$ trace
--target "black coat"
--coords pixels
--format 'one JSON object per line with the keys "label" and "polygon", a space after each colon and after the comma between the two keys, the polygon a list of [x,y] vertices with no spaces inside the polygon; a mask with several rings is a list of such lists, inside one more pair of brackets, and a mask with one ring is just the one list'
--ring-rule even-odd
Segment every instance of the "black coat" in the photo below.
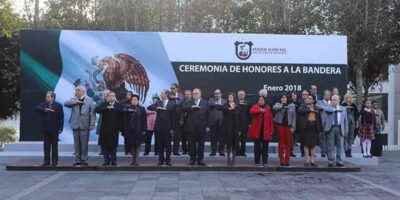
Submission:
{"label": "black coat", "polygon": [[[35,110],[40,114],[41,125],[42,131],[46,133],[57,134],[61,133],[63,131],[64,121],[64,114],[62,105],[56,102],[54,102],[51,106],[48,102],[44,102],[36,106]],[[54,110],[54,111],[55,112],[46,110],[46,108],[48,108]]]}
{"label": "black coat", "polygon": [[188,118],[189,114],[188,109],[185,108],[192,106],[192,103],[190,99],[188,99],[181,102],[177,109],[178,109],[179,115],[179,124],[183,127],[183,131],[186,133],[190,132],[192,127],[191,128],[189,121],[188,123]]}
{"label": "black coat", "polygon": [[[321,111],[316,108],[315,107],[315,111],[310,111],[310,109],[304,104],[300,106],[299,107],[297,111],[297,119],[299,124],[297,124],[298,131],[300,135],[300,140],[303,145],[312,147],[319,144],[319,135],[321,131],[322,133],[322,128],[320,112]],[[312,112],[314,112],[316,116],[316,120],[313,124],[308,121],[308,114]]]}
{"label": "black coat", "polygon": [[222,125],[224,133],[224,139],[225,143],[227,146],[231,146],[236,145],[237,141],[238,141],[239,131],[239,107],[235,107],[235,109],[231,110],[229,110],[230,105],[226,104],[225,104],[223,108],[223,121]]}
{"label": "black coat", "polygon": [[122,114],[123,108],[121,104],[117,103],[115,103],[113,107],[107,107],[110,105],[106,102],[104,102],[100,104],[95,108],[95,112],[101,114],[101,120],[99,132],[99,139],[98,144],[103,147],[108,148],[116,148],[118,145],[118,139],[119,133],[122,129]]}
{"label": "black coat", "polygon": [[205,135],[206,131],[205,130],[207,126],[208,128],[208,121],[209,109],[207,101],[201,99],[199,104],[199,108],[195,107],[195,101],[193,100],[188,101],[188,102],[183,105],[183,110],[188,113],[187,114],[187,119],[186,123],[187,123],[185,128],[192,134],[201,134]]}
{"label": "black coat", "polygon": [[170,131],[175,129],[176,123],[176,119],[175,121],[176,115],[175,108],[176,106],[174,101],[168,101],[168,102],[165,108],[163,108],[163,101],[159,101],[154,104],[150,105],[147,109],[152,111],[156,111],[157,115],[155,123],[155,131],[160,134],[165,133],[169,133]]}
{"label": "black coat", "polygon": [[250,112],[250,105],[246,102],[242,104],[238,104],[239,114],[239,131],[243,132],[241,133],[246,135],[249,127],[251,116],[249,110]]}
{"label": "black coat", "polygon": [[226,103],[226,100],[221,98],[221,104],[217,104],[217,100],[214,98],[210,98],[208,102],[209,113],[208,116],[208,124],[211,126],[221,126],[223,121],[223,107]]}
{"label": "black coat", "polygon": [[125,144],[127,149],[132,149],[133,145],[140,145],[143,141],[145,132],[147,129],[147,117],[145,108],[141,106],[137,106],[135,107],[129,104],[128,104],[124,106],[123,111],[123,121],[122,119],[123,124],[122,129],[123,129],[122,133],[126,141]]}

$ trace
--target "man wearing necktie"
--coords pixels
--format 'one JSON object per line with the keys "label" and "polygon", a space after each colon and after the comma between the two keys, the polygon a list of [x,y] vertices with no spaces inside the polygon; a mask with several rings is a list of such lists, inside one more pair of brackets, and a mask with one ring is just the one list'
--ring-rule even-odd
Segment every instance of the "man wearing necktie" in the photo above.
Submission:
{"label": "man wearing necktie", "polygon": [[223,117],[223,105],[227,104],[226,103],[226,100],[222,98],[222,94],[220,89],[216,89],[214,92],[214,97],[210,98],[209,101],[209,106],[210,110],[209,117],[210,133],[211,151],[210,156],[215,156],[217,151],[217,149],[220,156],[224,156],[224,150],[223,131],[222,127]]}
{"label": "man wearing necktie", "polygon": [[180,155],[179,151],[180,145],[180,143],[182,139],[182,134],[183,130],[182,124],[179,124],[179,120],[182,113],[181,105],[183,101],[183,96],[180,92],[178,83],[173,83],[170,88],[170,91],[169,100],[174,102],[176,106],[175,115],[175,128],[172,140],[173,142],[172,151],[175,156],[179,156]]}
{"label": "man wearing necktie", "polygon": [[[321,157],[325,157],[327,154],[327,142],[326,135],[328,135],[329,131],[329,129],[321,132],[319,136],[320,136],[320,144],[319,144],[321,151]],[[331,99],[331,91],[329,90],[325,90],[324,92],[323,99],[317,101],[317,107],[330,107]],[[326,112],[322,112],[321,114],[322,124],[324,124],[325,119],[329,118],[328,117]]]}
{"label": "man wearing necktie", "polygon": [[175,127],[175,105],[174,101],[170,101],[168,98],[169,92],[167,91],[162,91],[160,94],[160,98],[161,100],[152,105],[148,106],[148,110],[155,111],[157,112],[157,115],[155,124],[155,128],[158,140],[159,154],[159,161],[158,165],[162,165],[167,164],[165,165],[171,166],[171,158],[170,158],[172,150],[171,147],[171,141],[174,133]]}
{"label": "man wearing necktie", "polygon": [[59,134],[63,131],[64,121],[64,114],[62,105],[55,101],[56,94],[52,91],[48,91],[46,94],[45,102],[38,105],[35,110],[40,114],[41,118],[42,132],[43,136],[44,152],[44,161],[42,166],[46,166],[50,165],[50,154],[51,158],[52,166],[57,166],[58,162],[58,139]]}
{"label": "man wearing necktie", "polygon": [[183,108],[184,112],[187,112],[187,118],[185,126],[189,134],[188,139],[189,137],[190,159],[190,165],[194,165],[197,162],[198,165],[204,166],[206,164],[203,162],[204,156],[204,144],[207,132],[209,132],[208,121],[208,102],[202,99],[201,98],[201,89],[195,88],[192,93],[192,100],[190,100],[190,103],[184,103]]}
{"label": "man wearing necktie", "polygon": [[[348,132],[348,125],[346,108],[345,108],[339,104],[341,98],[337,95],[333,95],[331,98],[330,107],[322,108],[327,115],[326,121],[323,123],[324,129],[327,133],[326,137],[327,145],[327,152],[329,163],[328,167],[333,167],[335,161],[336,162],[336,166],[341,167],[343,166],[342,155],[343,145],[343,138]],[[336,152],[336,160],[335,157],[335,150]]]}
{"label": "man wearing necktie", "polygon": [[88,154],[88,146],[90,131],[94,129],[95,127],[96,116],[94,111],[95,109],[95,103],[91,98],[86,95],[86,88],[83,86],[77,86],[75,89],[75,97],[72,98],[64,103],[64,107],[65,106],[71,109],[71,116],[69,120],[70,125],[73,131],[74,143],[74,151],[75,159],[74,166],[87,166]]}

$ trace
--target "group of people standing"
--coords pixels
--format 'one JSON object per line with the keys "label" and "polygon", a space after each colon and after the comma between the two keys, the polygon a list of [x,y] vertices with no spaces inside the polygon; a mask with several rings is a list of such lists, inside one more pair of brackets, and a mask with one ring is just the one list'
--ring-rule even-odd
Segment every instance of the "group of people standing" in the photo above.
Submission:
{"label": "group of people standing", "polygon": [[[146,108],[140,104],[140,97],[132,92],[128,92],[125,99],[118,101],[113,91],[106,91],[102,102],[95,104],[93,100],[87,95],[83,86],[76,86],[74,97],[64,103],[64,106],[71,109],[70,125],[73,131],[75,158],[74,166],[87,166],[89,133],[95,128],[96,120],[96,113],[98,114],[97,131],[102,154],[104,158],[104,166],[117,165],[117,152],[119,133],[124,137],[125,153],[132,156],[131,165],[138,166],[138,158],[141,145],[144,141],[144,155],[148,155],[151,151],[151,140],[155,138],[154,151],[158,158],[158,165],[172,165],[171,155],[189,154],[190,158],[189,165],[204,165],[204,152],[205,142],[209,137],[211,144],[210,156],[227,156],[227,165],[234,166],[236,156],[246,156],[246,141],[250,138],[254,143],[254,161],[257,166],[265,166],[268,162],[268,146],[275,133],[278,139],[279,160],[281,166],[289,166],[290,157],[294,156],[293,151],[296,141],[300,143],[301,151],[305,158],[305,166],[316,166],[315,157],[316,146],[320,147],[322,157],[328,156],[329,166],[343,166],[341,154],[344,149],[346,156],[351,157],[351,147],[353,143],[355,134],[359,135],[362,145],[363,155],[369,158],[372,141],[376,132],[383,129],[383,122],[379,123],[378,116],[384,117],[372,104],[371,100],[366,100],[361,110],[353,103],[351,95],[346,95],[342,103],[337,89],[324,91],[323,99],[318,97],[315,85],[309,90],[303,90],[299,99],[296,93],[285,94],[280,96],[277,102],[270,102],[266,90],[260,90],[257,101],[253,104],[248,104],[245,90],[240,90],[235,93],[228,93],[225,100],[220,89],[216,89],[212,97],[208,100],[203,99],[201,89],[184,90],[183,95],[179,90],[177,84],[172,84],[170,89],[161,91],[159,95],[152,97],[152,104]],[[44,167],[51,164],[56,167],[58,160],[58,135],[63,131],[63,106],[55,101],[55,92],[47,92],[46,101],[37,106],[36,110],[42,115],[44,143]]]}

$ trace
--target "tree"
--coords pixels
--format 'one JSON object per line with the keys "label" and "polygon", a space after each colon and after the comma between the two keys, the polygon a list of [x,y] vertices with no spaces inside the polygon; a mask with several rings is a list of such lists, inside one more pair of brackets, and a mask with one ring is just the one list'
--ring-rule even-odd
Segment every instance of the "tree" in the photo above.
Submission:
{"label": "tree", "polygon": [[382,76],[387,70],[388,64],[400,62],[400,36],[399,8],[400,0],[364,0],[356,1],[338,0],[331,2],[329,9],[330,20],[333,25],[332,29],[348,37],[348,51],[349,65],[352,69],[352,75],[356,82],[356,88],[358,96],[364,96],[368,93],[368,88],[375,82],[377,78]]}
{"label": "tree", "polygon": [[[398,63],[400,56],[399,37],[400,27],[400,0],[338,0],[332,1],[318,0],[191,0],[47,0],[43,0],[48,8],[40,14],[38,25],[44,28],[75,29],[123,30],[130,31],[173,31],[196,32],[236,32],[259,33],[296,34],[323,34],[346,35],[348,39],[348,61],[350,68],[350,79],[356,81],[357,90],[359,95],[365,95],[369,86],[380,78],[385,78],[388,63]],[[29,27],[33,26],[33,13],[38,9],[31,9],[38,0],[24,0],[27,4],[25,17],[29,23]]]}
{"label": "tree", "polygon": [[20,69],[18,59],[19,45],[18,40],[18,36],[15,32],[23,26],[22,21],[12,11],[10,2],[7,0],[0,0],[0,51],[0,111],[0,119],[4,119],[16,113],[19,109],[19,81]]}

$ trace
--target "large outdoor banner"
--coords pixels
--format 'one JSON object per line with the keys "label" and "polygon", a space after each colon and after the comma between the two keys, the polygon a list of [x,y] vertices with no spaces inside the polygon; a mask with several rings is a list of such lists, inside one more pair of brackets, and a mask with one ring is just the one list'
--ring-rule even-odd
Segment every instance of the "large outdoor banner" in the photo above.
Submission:
{"label": "large outdoor banner", "polygon": [[[153,95],[168,87],[173,83],[178,83],[182,89],[202,88],[204,97],[208,97],[214,89],[219,88],[225,93],[245,89],[251,98],[263,87],[270,91],[272,101],[274,95],[291,92],[299,92],[313,84],[319,85],[319,91],[336,87],[345,92],[347,80],[347,40],[345,36],[276,35],[270,34],[227,34],[205,33],[171,33],[137,32],[81,31],[61,30],[63,31],[22,31],[21,63],[23,67],[22,86],[21,140],[26,141],[40,140],[38,116],[34,111],[34,106],[43,101],[46,90],[54,90],[57,95],[57,101],[63,103],[73,96],[75,86],[82,85],[87,88],[87,93],[97,102],[101,100],[105,89],[116,91],[118,98],[122,98],[128,90],[140,95],[142,104],[148,105]],[[64,131],[60,136],[61,143],[72,143],[72,132],[68,125],[69,109],[65,107],[65,119]],[[96,142],[96,135],[94,130],[91,139]]]}

